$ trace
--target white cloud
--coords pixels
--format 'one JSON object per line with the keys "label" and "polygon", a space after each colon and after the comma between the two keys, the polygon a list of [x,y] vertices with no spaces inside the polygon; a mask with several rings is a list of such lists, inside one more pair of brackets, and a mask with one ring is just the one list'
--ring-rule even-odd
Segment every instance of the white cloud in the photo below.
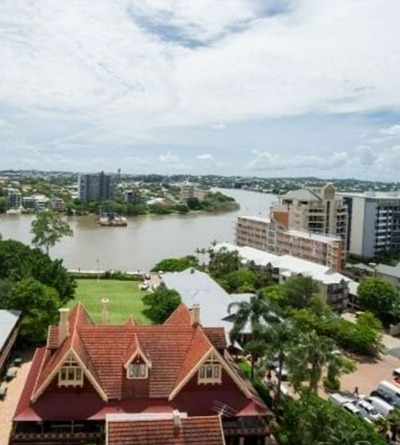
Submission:
{"label": "white cloud", "polygon": [[160,161],[167,164],[173,164],[177,163],[181,161],[181,159],[179,156],[175,155],[170,151],[166,152],[168,153],[159,156],[158,159]]}
{"label": "white cloud", "polygon": [[202,154],[197,156],[197,159],[202,160],[210,160],[214,159],[212,155],[210,154]]}
{"label": "white cloud", "polygon": [[256,157],[247,164],[247,169],[255,171],[284,170],[294,170],[298,169],[315,170],[331,170],[336,168],[345,166],[350,158],[349,154],[344,152],[334,152],[331,157],[320,157],[312,155],[306,155],[284,156],[268,152],[260,152],[255,150],[252,152]]}
{"label": "white cloud", "polygon": [[378,158],[378,154],[374,152],[374,150],[369,146],[368,146],[362,145],[364,146],[360,146],[356,149],[356,153],[358,157],[359,162],[363,165],[370,166],[374,165],[376,161]]}
{"label": "white cloud", "polygon": [[212,155],[208,153],[204,153],[206,154],[201,154],[196,156],[196,157],[198,160],[207,162],[210,166],[217,167],[221,167],[225,165],[225,164],[219,161]]}
{"label": "white cloud", "polygon": [[210,126],[211,129],[216,130],[223,130],[227,128],[226,124],[222,123],[216,123],[218,124],[214,124]]}
{"label": "white cloud", "polygon": [[381,129],[380,132],[381,134],[389,136],[400,136],[400,125],[396,124],[398,125],[394,125],[388,128]]}

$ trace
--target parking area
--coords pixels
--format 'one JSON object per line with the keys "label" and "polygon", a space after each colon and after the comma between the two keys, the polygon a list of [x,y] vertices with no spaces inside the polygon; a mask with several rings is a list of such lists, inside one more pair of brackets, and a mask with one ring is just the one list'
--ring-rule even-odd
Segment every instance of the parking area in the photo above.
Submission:
{"label": "parking area", "polygon": [[0,400],[0,445],[6,445],[8,442],[12,424],[12,419],[28,373],[30,368],[33,356],[33,350],[26,350],[21,355],[22,361],[20,366],[14,369],[17,369],[16,376],[8,382],[2,382],[2,384],[7,390],[4,400]]}
{"label": "parking area", "polygon": [[353,373],[345,375],[341,377],[341,391],[351,393],[357,388],[360,395],[368,395],[377,388],[378,383],[382,380],[387,380],[391,381],[393,379],[392,374],[393,369],[400,367],[400,360],[392,355],[387,354],[381,356],[379,360],[363,360],[357,361],[357,370]]}

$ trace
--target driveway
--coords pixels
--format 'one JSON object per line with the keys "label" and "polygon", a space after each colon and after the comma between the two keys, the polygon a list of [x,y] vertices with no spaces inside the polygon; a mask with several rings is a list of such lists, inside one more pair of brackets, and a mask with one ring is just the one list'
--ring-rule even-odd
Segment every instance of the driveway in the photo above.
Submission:
{"label": "driveway", "polygon": [[27,350],[22,355],[23,360],[21,366],[17,370],[17,375],[12,381],[1,383],[8,388],[5,400],[0,401],[0,445],[7,445],[8,443],[12,425],[12,419],[24,385],[31,365],[34,351],[32,350]]}

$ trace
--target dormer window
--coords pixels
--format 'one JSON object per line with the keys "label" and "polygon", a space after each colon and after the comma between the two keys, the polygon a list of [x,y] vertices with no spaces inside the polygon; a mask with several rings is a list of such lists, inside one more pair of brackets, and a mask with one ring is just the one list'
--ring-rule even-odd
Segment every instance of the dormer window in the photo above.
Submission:
{"label": "dormer window", "polygon": [[148,376],[148,368],[146,364],[147,363],[131,363],[128,367],[128,373],[127,377],[130,379],[146,379]]}
{"label": "dormer window", "polygon": [[198,371],[198,384],[221,384],[222,376],[222,367],[218,359],[212,354],[200,367]]}
{"label": "dormer window", "polygon": [[58,386],[83,386],[84,381],[82,369],[73,356],[70,356],[63,364],[59,371],[58,376]]}

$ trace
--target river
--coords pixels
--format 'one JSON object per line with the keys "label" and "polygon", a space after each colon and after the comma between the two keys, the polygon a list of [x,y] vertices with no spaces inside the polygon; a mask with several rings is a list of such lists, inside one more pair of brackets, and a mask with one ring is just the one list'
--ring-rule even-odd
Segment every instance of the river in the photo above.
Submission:
{"label": "river", "polygon": [[[241,205],[239,210],[226,213],[212,214],[168,215],[162,216],[150,215],[128,218],[128,227],[100,227],[95,216],[83,216],[69,217],[68,221],[74,232],[73,237],[63,238],[60,243],[51,249],[50,254],[53,258],[62,258],[66,267],[70,269],[95,270],[147,270],[160,260],[167,257],[178,257],[195,253],[196,248],[208,248],[213,240],[234,242],[234,225],[238,215],[259,216],[266,216],[271,203],[277,198],[273,195],[240,190],[222,189],[223,193],[234,198]],[[0,215],[0,233],[4,239],[14,239],[29,244],[31,239],[30,226],[33,215]]]}

